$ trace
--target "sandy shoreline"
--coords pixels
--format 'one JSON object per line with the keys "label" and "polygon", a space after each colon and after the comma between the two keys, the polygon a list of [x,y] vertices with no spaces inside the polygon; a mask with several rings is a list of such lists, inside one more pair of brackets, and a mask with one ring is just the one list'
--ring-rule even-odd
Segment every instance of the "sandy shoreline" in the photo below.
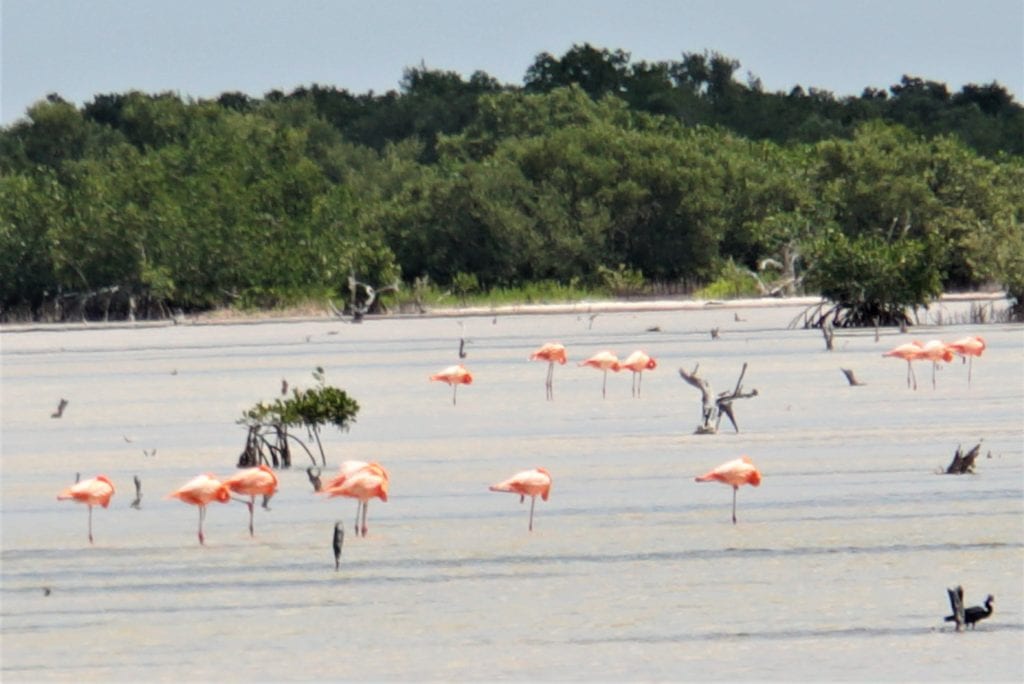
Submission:
{"label": "sandy shoreline", "polygon": [[[454,307],[430,309],[423,313],[391,313],[367,316],[364,320],[458,318],[521,315],[627,313],[669,311],[696,311],[718,309],[773,308],[800,306],[811,307],[823,301],[820,296],[789,297],[772,297],[713,300],[690,299],[610,300],[581,301],[568,303]],[[223,309],[192,316],[182,316],[175,319],[152,321],[138,321],[35,323],[0,324],[0,332],[9,333],[40,331],[166,327],[178,325],[251,325],[273,323],[298,323],[348,319],[340,319],[325,307],[322,311],[304,309],[251,312]],[[997,302],[1007,299],[1003,291],[944,294],[936,303]]]}

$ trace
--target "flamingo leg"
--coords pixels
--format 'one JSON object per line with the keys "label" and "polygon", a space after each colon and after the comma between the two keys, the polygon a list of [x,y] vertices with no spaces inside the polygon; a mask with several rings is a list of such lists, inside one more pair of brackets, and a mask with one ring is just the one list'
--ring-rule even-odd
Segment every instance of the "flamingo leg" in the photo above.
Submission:
{"label": "flamingo leg", "polygon": [[353,530],[354,528],[357,538],[359,535],[359,524],[360,514],[363,504],[362,500],[357,500],[357,510]]}
{"label": "flamingo leg", "polygon": [[533,532],[532,531],[533,517],[534,513],[534,509],[536,497],[532,495],[531,500],[531,506],[529,524],[529,531]]}
{"label": "flamingo leg", "polygon": [[365,538],[367,534],[367,517],[368,501],[364,501],[366,502],[362,502],[363,509],[362,514],[362,536]]}
{"label": "flamingo leg", "polygon": [[936,376],[937,362],[933,362],[932,376],[933,384],[933,391],[936,387]]}
{"label": "flamingo leg", "polygon": [[968,375],[968,384],[970,387],[971,381],[971,377],[972,365],[973,357],[968,357],[968,364],[969,368]]}
{"label": "flamingo leg", "polygon": [[607,374],[607,370],[604,370],[604,376],[602,388],[602,397],[606,399],[606,388]]}
{"label": "flamingo leg", "polygon": [[[916,375],[913,370],[912,364],[908,360],[908,372],[910,377],[913,378],[913,389],[916,391],[917,388]],[[909,383],[908,381],[908,386],[910,386]]]}
{"label": "flamingo leg", "polygon": [[250,537],[254,536],[254,509],[255,495],[252,495],[250,501],[246,504],[248,508],[249,514],[249,525]]}
{"label": "flamingo leg", "polygon": [[546,386],[546,398],[549,400],[553,400],[553,376],[554,362],[549,362],[549,366],[547,374],[545,388]]}
{"label": "flamingo leg", "polygon": [[201,545],[205,544],[204,538],[203,527],[203,523],[205,515],[205,506],[199,505],[199,519],[198,538]]}
{"label": "flamingo leg", "polygon": [[457,384],[453,384],[453,406],[456,405],[456,400]]}
{"label": "flamingo leg", "polygon": [[88,532],[89,540],[91,544],[93,543],[92,524],[92,507],[90,504],[88,507]]}
{"label": "flamingo leg", "polygon": [[733,498],[732,517],[732,521],[735,525],[737,521],[736,514],[736,500],[738,488],[737,486],[733,486]]}

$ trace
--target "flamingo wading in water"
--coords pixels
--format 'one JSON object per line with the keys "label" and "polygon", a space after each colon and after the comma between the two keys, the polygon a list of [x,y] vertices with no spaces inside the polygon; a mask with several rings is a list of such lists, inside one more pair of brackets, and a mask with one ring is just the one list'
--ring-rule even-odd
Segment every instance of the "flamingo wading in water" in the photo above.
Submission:
{"label": "flamingo wading in water", "polygon": [[456,391],[459,384],[470,385],[473,381],[473,376],[464,366],[459,364],[450,366],[435,374],[428,377],[432,381],[438,381],[445,382],[452,386],[453,390],[453,405],[456,405]]}
{"label": "flamingo wading in water", "polygon": [[968,384],[970,387],[973,356],[980,357],[986,348],[985,340],[979,336],[968,336],[955,341],[947,345],[951,350],[962,357],[968,364]]}
{"label": "flamingo wading in water", "polygon": [[922,349],[920,344],[916,342],[910,342],[898,346],[882,354],[883,357],[894,357],[904,359],[907,363],[907,387],[911,388],[911,381],[913,378],[913,390],[917,389],[916,375],[913,373],[912,362],[922,358]]}
{"label": "flamingo wading in water", "polygon": [[201,545],[206,543],[203,528],[207,504],[216,501],[226,504],[230,499],[230,491],[226,485],[212,475],[203,474],[194,478],[172,493],[168,494],[166,498],[176,498],[186,503],[197,506],[199,510],[199,517],[198,538]]}
{"label": "flamingo wading in water", "polygon": [[[333,489],[339,489],[349,477],[366,468],[369,468],[381,476],[385,480],[389,482],[389,473],[384,467],[375,462],[368,462],[356,460],[347,460],[340,464],[338,475],[331,479],[322,490]],[[359,524],[360,514],[364,501],[357,499],[357,509],[355,523],[353,528],[358,536],[360,528]],[[326,493],[324,490],[320,493]]]}
{"label": "flamingo wading in water", "polygon": [[93,544],[92,523],[92,507],[98,504],[107,509],[110,499],[115,492],[115,488],[109,479],[104,475],[99,475],[94,478],[80,481],[57,494],[57,500],[73,500],[77,502],[86,504],[88,508],[88,534],[89,542]]}
{"label": "flamingo wading in water", "polygon": [[250,536],[254,536],[254,528],[253,521],[255,496],[260,495],[265,497],[264,508],[271,497],[276,493],[278,486],[278,480],[276,474],[266,464],[262,464],[257,467],[246,469],[228,478],[222,482],[231,492],[249,496],[250,500],[246,503],[249,513],[249,526]]}
{"label": "flamingo wading in water", "polygon": [[565,346],[559,343],[546,343],[530,355],[529,360],[534,361],[548,361],[548,367],[545,385],[546,391],[546,399],[553,400],[553,378],[554,364],[557,362],[563,365],[567,363],[567,356]]}
{"label": "flamingo wading in water", "polygon": [[632,371],[633,378],[632,391],[634,397],[640,397],[640,388],[642,380],[642,373],[646,370],[654,370],[657,366],[656,360],[640,350],[636,350],[626,358],[626,360],[620,363],[620,368]]}
{"label": "flamingo wading in water", "polygon": [[732,486],[733,490],[732,519],[733,524],[737,523],[736,512],[736,499],[737,491],[740,485],[747,484],[757,487],[761,482],[761,473],[753,464],[750,458],[745,455],[739,458],[726,462],[705,474],[696,478],[695,481],[702,482],[717,481]]}
{"label": "flamingo wading in water", "polygon": [[531,505],[528,531],[532,531],[535,501],[537,496],[541,496],[542,500],[547,501],[549,497],[552,480],[549,472],[544,468],[539,467],[531,470],[522,471],[503,481],[489,487],[490,491],[515,493],[520,495],[520,502],[524,501],[525,496],[531,496]]}
{"label": "flamingo wading in water", "polygon": [[921,346],[921,358],[932,361],[932,373],[933,389],[936,389],[936,370],[940,360],[947,363],[951,362],[954,356],[953,350],[940,340],[931,340]]}
{"label": "flamingo wading in water", "polygon": [[611,352],[606,350],[596,354],[579,364],[581,366],[587,366],[598,369],[603,371],[604,376],[602,388],[602,397],[606,399],[606,388],[607,374],[608,370],[612,370],[617,373],[620,369],[620,364],[616,355]]}
{"label": "flamingo wading in water", "polygon": [[362,509],[362,524],[360,529],[358,522],[358,510],[357,506],[357,524],[355,528],[357,536],[367,537],[367,517],[368,501],[372,498],[377,498],[386,503],[388,499],[389,479],[387,471],[377,463],[371,463],[344,476],[339,484],[326,486],[321,492],[329,497],[344,496],[359,499]]}

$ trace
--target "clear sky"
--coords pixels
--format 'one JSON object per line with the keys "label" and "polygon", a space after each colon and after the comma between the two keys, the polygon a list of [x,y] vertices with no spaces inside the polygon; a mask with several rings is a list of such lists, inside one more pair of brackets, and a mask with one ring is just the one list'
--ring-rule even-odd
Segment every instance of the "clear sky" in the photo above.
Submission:
{"label": "clear sky", "polygon": [[286,92],[314,82],[359,93],[397,89],[405,67],[421,65],[468,75],[480,69],[503,83],[519,85],[536,56],[545,51],[559,57],[575,43],[627,51],[635,61],[680,60],[683,52],[717,51],[742,63],[737,77],[758,76],[767,91],[788,90],[797,84],[832,91],[836,96],[859,95],[864,87],[888,88],[906,74],[945,83],[954,92],[967,83],[1000,82],[1020,103],[1024,88],[1024,0],[362,0],[0,0],[2,126],[21,118],[30,104],[54,92],[78,106],[103,93],[177,91],[182,97],[211,98],[230,90],[259,97],[276,88]]}

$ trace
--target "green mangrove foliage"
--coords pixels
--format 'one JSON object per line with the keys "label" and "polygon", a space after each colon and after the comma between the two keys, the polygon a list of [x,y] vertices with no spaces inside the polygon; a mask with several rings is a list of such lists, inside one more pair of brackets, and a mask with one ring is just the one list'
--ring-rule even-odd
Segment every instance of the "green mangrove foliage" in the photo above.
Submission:
{"label": "green mangrove foliage", "polygon": [[175,94],[105,94],[78,108],[53,95],[31,106],[22,120],[0,131],[0,320],[156,317],[223,306],[268,308],[302,302],[350,298],[349,277],[378,286],[404,282],[406,291],[378,296],[377,306],[414,298],[425,283],[447,289],[455,301],[481,293],[585,287],[626,296],[645,293],[653,285],[689,291],[748,273],[762,293],[820,292],[833,303],[832,324],[898,323],[943,290],[1001,286],[1015,299],[1017,316],[1024,315],[1024,109],[997,84],[968,86],[951,95],[944,85],[907,76],[884,92],[868,88],[860,97],[838,99],[820,90],[764,93],[755,79],[737,82],[738,63],[717,53],[685,54],[679,63],[632,63],[627,53],[581,45],[559,58],[543,53],[528,70],[522,87],[504,86],[479,71],[468,78],[424,68],[407,70],[399,92],[361,96],[319,85],[257,98],[229,92],[212,101],[183,100]]}

